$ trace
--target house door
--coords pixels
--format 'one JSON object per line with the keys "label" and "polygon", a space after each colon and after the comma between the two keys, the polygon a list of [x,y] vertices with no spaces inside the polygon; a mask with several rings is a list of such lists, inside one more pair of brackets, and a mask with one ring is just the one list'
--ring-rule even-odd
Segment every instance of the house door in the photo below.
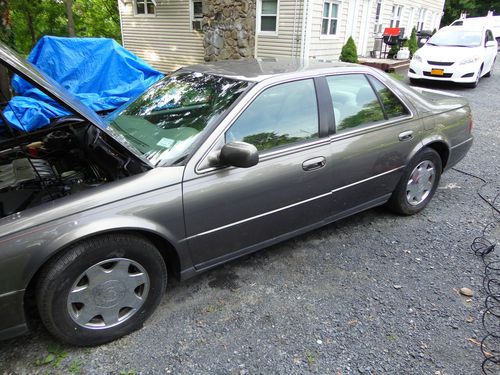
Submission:
{"label": "house door", "polygon": [[373,6],[373,0],[363,0],[361,7],[361,21],[359,29],[359,37],[357,47],[357,51],[358,55],[362,56],[366,56],[367,47],[369,36],[369,32],[371,31],[370,22],[370,12]]}

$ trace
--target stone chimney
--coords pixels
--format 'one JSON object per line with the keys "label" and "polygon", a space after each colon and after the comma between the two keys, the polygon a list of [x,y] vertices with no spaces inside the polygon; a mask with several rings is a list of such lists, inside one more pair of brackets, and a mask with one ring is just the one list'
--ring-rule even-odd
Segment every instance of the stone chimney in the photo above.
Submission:
{"label": "stone chimney", "polygon": [[213,61],[229,59],[238,59],[254,56],[256,15],[256,0],[203,0],[203,10],[204,16],[202,24],[202,28],[204,33],[204,57],[205,61]]}

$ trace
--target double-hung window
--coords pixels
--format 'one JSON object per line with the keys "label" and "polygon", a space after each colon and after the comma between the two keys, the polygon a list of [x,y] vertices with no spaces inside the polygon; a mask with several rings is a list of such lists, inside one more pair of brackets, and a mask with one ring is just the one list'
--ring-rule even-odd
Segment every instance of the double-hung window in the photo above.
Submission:
{"label": "double-hung window", "polygon": [[400,5],[393,5],[392,10],[392,16],[390,24],[391,29],[392,27],[396,28],[400,26],[402,12],[402,8],[404,8]]}
{"label": "double-hung window", "polygon": [[417,24],[417,31],[421,31],[423,29],[425,21],[426,11],[424,8],[421,8],[419,14],[419,18]]}
{"label": "double-hung window", "polygon": [[135,0],[134,4],[135,8],[135,14],[138,15],[155,15],[156,11],[156,4],[155,0]]}
{"label": "double-hung window", "polygon": [[259,0],[258,9],[258,20],[259,24],[258,31],[265,33],[277,33],[278,29],[278,0]]}
{"label": "double-hung window", "polygon": [[191,13],[191,24],[192,30],[194,30],[201,31],[202,29],[203,9],[201,0],[191,0],[191,5],[190,9]]}
{"label": "double-hung window", "polygon": [[376,5],[375,21],[374,26],[374,33],[377,33],[381,32],[382,25],[381,22],[381,17],[382,0],[377,0]]}
{"label": "double-hung window", "polygon": [[329,1],[328,0],[324,2],[323,11],[322,22],[321,35],[336,35],[338,27],[338,19],[339,5],[337,2]]}

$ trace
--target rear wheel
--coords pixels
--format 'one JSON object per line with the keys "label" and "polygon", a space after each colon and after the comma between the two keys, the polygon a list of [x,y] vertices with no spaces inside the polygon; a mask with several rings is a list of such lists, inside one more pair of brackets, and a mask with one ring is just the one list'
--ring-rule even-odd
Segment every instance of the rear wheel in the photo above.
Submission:
{"label": "rear wheel", "polygon": [[406,168],[402,177],[392,195],[388,203],[389,208],[398,213],[404,215],[412,215],[424,209],[432,198],[438,186],[442,170],[442,163],[439,154],[434,150],[429,148],[425,148],[413,158]]}
{"label": "rear wheel", "polygon": [[81,346],[99,345],[116,339],[141,327],[143,323],[151,314],[159,303],[166,287],[167,273],[162,256],[152,243],[143,237],[127,234],[108,234],[80,242],[52,260],[42,270],[37,287],[37,303],[42,322],[53,335],[70,344]]}

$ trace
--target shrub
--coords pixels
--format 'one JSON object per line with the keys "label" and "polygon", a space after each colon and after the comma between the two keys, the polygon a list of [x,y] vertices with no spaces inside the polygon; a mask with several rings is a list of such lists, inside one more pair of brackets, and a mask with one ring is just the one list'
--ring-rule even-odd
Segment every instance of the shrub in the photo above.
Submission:
{"label": "shrub", "polygon": [[410,56],[414,56],[413,55],[418,49],[418,45],[416,33],[416,29],[415,26],[412,30],[410,38],[408,43],[408,47],[410,52]]}
{"label": "shrub", "polygon": [[399,47],[396,43],[395,45],[392,45],[392,46],[388,53],[388,58],[395,58],[400,48]]}
{"label": "shrub", "polygon": [[340,57],[340,61],[347,62],[356,63],[358,62],[357,49],[356,45],[354,41],[351,36],[350,36],[346,43],[342,48]]}

